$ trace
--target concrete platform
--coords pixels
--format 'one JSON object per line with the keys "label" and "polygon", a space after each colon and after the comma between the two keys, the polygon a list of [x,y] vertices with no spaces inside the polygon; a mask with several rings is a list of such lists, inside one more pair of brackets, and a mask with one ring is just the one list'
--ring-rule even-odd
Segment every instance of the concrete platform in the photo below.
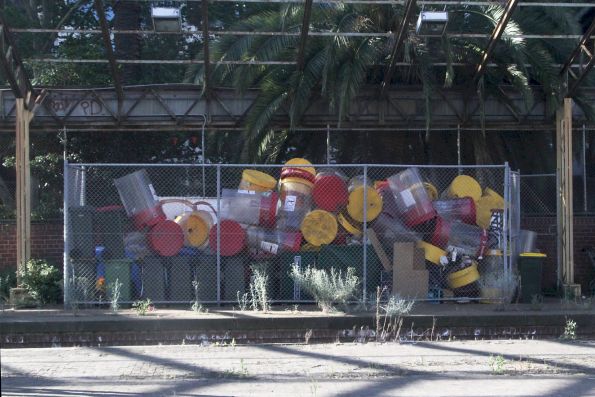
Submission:
{"label": "concrete platform", "polygon": [[[74,312],[57,309],[35,310],[5,310],[0,313],[0,348],[68,346],[94,346],[231,343],[242,344],[265,343],[341,342],[375,340],[377,325],[375,314],[370,312],[324,314],[315,307],[299,307],[296,311],[293,307],[275,307],[268,313],[234,310],[230,308],[210,307],[208,313],[196,313],[188,309],[159,308],[145,316],[139,316],[129,308],[115,313],[99,309],[78,310]],[[417,303],[411,314],[404,317],[399,337],[405,341],[475,339],[546,339],[557,338],[563,333],[567,320],[575,321],[577,338],[595,338],[595,308],[585,304],[544,304],[540,308],[530,305],[516,305],[502,306],[475,304],[429,304]]]}

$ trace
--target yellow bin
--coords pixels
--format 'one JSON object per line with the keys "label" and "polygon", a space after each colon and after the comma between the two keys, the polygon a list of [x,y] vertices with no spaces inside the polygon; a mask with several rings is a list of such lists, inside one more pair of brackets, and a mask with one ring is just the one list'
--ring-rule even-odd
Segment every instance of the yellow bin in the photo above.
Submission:
{"label": "yellow bin", "polygon": [[471,266],[448,275],[448,283],[451,289],[456,289],[470,284],[478,280],[480,276],[477,268],[477,264],[473,263]]}
{"label": "yellow bin", "polygon": [[492,214],[492,210],[496,209],[500,210],[504,210],[504,201],[503,197],[496,192],[489,188],[485,188],[483,196],[476,202],[476,224],[482,228],[487,229],[489,228]]}
{"label": "yellow bin", "polygon": [[329,244],[336,238],[338,230],[338,226],[336,218],[332,213],[322,210],[315,210],[308,213],[303,220],[300,229],[305,240],[310,244],[314,246],[319,246]]}
{"label": "yellow bin", "polygon": [[210,230],[213,224],[213,220],[209,212],[203,211],[194,211],[176,217],[175,222],[179,224],[183,230],[185,239],[184,244],[187,246],[200,248],[206,244],[208,240]]}
{"label": "yellow bin", "polygon": [[481,198],[482,194],[482,190],[480,185],[473,177],[466,175],[459,175],[452,181],[445,195],[449,198],[455,198],[470,197],[476,202]]}
{"label": "yellow bin", "polygon": [[354,188],[350,193],[347,207],[347,211],[350,217],[355,221],[363,223],[364,221],[364,197],[366,194],[367,206],[366,221],[369,222],[377,218],[382,210],[382,199],[376,190],[369,186],[360,185]]}
{"label": "yellow bin", "polygon": [[[295,158],[288,160],[285,164],[285,166],[292,166],[288,168],[297,168],[306,171],[314,176],[316,176],[316,172],[314,167],[300,167],[300,165],[313,165],[309,161],[303,158]],[[285,167],[281,170],[283,171],[287,168]],[[297,167],[293,167],[294,165],[298,165]]]}
{"label": "yellow bin", "polygon": [[238,189],[242,190],[246,190],[260,192],[264,192],[274,190],[277,184],[277,180],[271,176],[263,172],[255,170],[249,169],[243,170],[242,177]]}
{"label": "yellow bin", "polygon": [[424,241],[417,241],[417,247],[423,249],[425,253],[425,259],[430,262],[436,265],[440,265],[440,259],[442,256],[446,256],[446,251],[438,247]]}

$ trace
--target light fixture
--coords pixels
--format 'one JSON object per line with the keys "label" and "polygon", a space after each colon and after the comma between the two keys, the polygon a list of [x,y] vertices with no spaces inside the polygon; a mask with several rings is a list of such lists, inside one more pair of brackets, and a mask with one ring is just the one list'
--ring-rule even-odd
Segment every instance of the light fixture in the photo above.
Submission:
{"label": "light fixture", "polygon": [[448,21],[448,12],[444,11],[443,12],[429,11],[422,11],[419,16],[416,26],[416,31],[417,35],[421,36],[440,37],[444,34]]}
{"label": "light fixture", "polygon": [[181,30],[181,14],[179,8],[169,7],[151,7],[151,14],[153,21],[155,31],[164,32],[176,32]]}

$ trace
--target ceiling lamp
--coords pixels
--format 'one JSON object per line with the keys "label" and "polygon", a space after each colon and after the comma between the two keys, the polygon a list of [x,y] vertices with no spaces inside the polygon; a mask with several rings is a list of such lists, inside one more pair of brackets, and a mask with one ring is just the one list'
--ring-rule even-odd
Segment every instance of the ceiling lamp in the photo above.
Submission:
{"label": "ceiling lamp", "polygon": [[440,37],[444,34],[448,21],[448,12],[422,11],[419,16],[416,26],[416,31],[417,35],[421,36]]}
{"label": "ceiling lamp", "polygon": [[181,30],[181,14],[179,8],[167,7],[151,7],[151,14],[153,21],[154,26],[154,30],[160,32],[176,32]]}

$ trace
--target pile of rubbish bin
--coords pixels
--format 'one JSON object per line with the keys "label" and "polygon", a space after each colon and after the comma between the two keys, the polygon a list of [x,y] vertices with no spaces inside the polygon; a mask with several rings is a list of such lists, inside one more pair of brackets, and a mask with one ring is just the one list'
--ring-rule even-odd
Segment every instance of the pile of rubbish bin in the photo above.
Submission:
{"label": "pile of rubbish bin", "polygon": [[[162,270],[165,261],[187,256],[221,257],[225,263],[233,263],[235,258],[266,261],[282,256],[291,257],[306,252],[319,252],[329,246],[339,253],[343,247],[363,246],[372,242],[368,257],[383,264],[377,271],[397,274],[399,259],[408,256],[403,247],[414,247],[413,259],[423,262],[412,264],[410,270],[419,272],[400,273],[399,279],[391,278],[378,279],[368,286],[369,292],[377,284],[390,287],[394,293],[398,293],[406,278],[416,274],[425,282],[414,290],[417,299],[477,298],[489,302],[501,301],[503,297],[504,199],[494,187],[483,186],[470,175],[457,175],[446,185],[422,176],[417,167],[404,168],[378,181],[367,175],[346,176],[341,170],[327,167],[317,170],[307,159],[295,158],[285,163],[277,177],[255,169],[244,169],[236,188],[222,188],[216,198],[193,199],[182,197],[164,199],[157,195],[146,170],[141,169],[114,180],[122,204],[95,210],[95,220],[99,214],[128,226],[107,233],[99,254],[104,264],[114,250],[134,263],[139,260],[156,261]],[[135,296],[144,296],[146,266],[129,272],[131,289],[136,290]],[[230,266],[226,279],[231,281],[234,270],[238,280],[245,278],[245,271]],[[170,285],[157,294],[163,299],[171,299],[175,288]],[[105,265],[96,267],[94,274],[98,277],[105,273]],[[169,269],[163,277],[170,282],[176,272]],[[195,270],[182,276],[190,280],[198,278]],[[225,296],[231,300],[235,298],[235,287]],[[208,287],[202,285],[212,294],[218,287]],[[394,257],[392,262],[383,261],[384,257]],[[353,267],[361,267],[361,263],[352,263]],[[446,186],[441,192],[436,186]]]}

